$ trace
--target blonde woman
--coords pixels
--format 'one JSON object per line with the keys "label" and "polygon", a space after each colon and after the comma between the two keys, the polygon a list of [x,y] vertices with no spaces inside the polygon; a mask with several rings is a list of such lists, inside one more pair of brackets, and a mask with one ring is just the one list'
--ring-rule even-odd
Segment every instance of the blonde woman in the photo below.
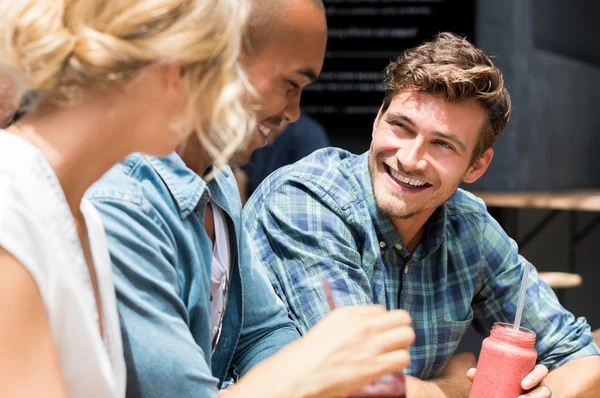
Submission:
{"label": "blonde woman", "polygon": [[[28,396],[117,397],[125,395],[125,374],[122,345],[105,235],[97,211],[82,198],[84,191],[109,168],[132,151],[158,156],[167,155],[195,130],[201,149],[218,167],[224,164],[239,144],[248,140],[250,131],[257,134],[240,98],[247,99],[243,75],[238,69],[238,54],[248,6],[244,0],[66,0],[61,2],[42,0],[0,0],[0,58],[23,86],[41,93],[38,105],[16,124],[0,133],[0,268],[0,396]],[[389,372],[407,366],[407,346],[414,337],[406,312],[387,312],[379,306],[338,309],[310,333],[253,369],[225,394],[229,397],[338,396]],[[170,389],[163,396],[178,396],[177,391]],[[163,366],[168,368],[173,364],[166,360]]]}
{"label": "blonde woman", "polygon": [[[0,397],[122,397],[125,391],[125,368],[108,251],[100,218],[94,208],[82,198],[85,190],[109,168],[130,153],[138,151],[156,155],[167,155],[194,130],[215,162],[220,165],[246,135],[252,123],[241,102],[246,93],[238,63],[239,47],[248,9],[246,0],[82,0],[78,1],[0,0],[0,57],[4,73],[11,73],[20,92],[33,89],[41,93],[38,103],[21,121],[0,132],[0,351]],[[13,104],[19,103],[20,96],[14,95]]]}

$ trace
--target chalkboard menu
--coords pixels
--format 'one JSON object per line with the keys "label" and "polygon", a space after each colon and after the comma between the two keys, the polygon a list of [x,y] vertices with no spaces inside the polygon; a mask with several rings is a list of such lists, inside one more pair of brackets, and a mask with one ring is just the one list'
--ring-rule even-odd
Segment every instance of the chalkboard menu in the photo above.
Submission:
{"label": "chalkboard menu", "polygon": [[474,40],[475,0],[428,0],[414,1],[392,0],[324,0],[328,23],[328,46],[323,71],[318,81],[305,89],[302,100],[302,110],[322,123],[328,132],[333,145],[361,152],[368,148],[373,122],[383,98],[382,82],[383,70],[390,60],[398,56],[403,49],[412,47],[432,38],[440,31],[451,31]]}

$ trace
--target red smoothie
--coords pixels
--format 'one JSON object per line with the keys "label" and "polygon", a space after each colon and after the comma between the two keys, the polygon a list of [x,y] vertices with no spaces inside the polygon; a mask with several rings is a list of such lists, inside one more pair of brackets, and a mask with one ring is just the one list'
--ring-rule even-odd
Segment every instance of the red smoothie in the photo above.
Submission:
{"label": "red smoothie", "polygon": [[470,398],[516,398],[525,392],[521,387],[521,381],[534,369],[537,359],[537,353],[534,347],[536,334],[530,330],[522,327],[515,331],[512,324],[496,322],[493,327],[490,336],[483,341],[474,381],[471,389]]}
{"label": "red smoothie", "polygon": [[406,398],[405,378],[402,373],[398,372],[384,376],[378,380],[359,389],[345,396],[345,398]]}

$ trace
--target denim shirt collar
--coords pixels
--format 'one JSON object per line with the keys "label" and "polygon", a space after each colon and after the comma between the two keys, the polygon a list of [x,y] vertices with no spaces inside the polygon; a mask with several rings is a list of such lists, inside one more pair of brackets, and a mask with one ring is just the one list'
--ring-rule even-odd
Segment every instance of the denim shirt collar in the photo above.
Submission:
{"label": "denim shirt collar", "polygon": [[148,156],[147,159],[152,166],[160,176],[175,200],[176,201],[181,218],[184,219],[192,213],[196,208],[207,187],[206,182],[196,174],[189,169],[179,155],[173,153],[165,158],[159,158]]}
{"label": "denim shirt collar", "polygon": [[148,156],[147,159],[159,175],[176,201],[181,218],[184,219],[197,209],[199,205],[203,208],[209,200],[214,200],[221,208],[230,208],[223,203],[227,200],[222,191],[220,181],[227,176],[231,171],[227,166],[222,172],[216,168],[212,168],[212,176],[207,182],[187,167],[187,165],[177,153],[173,153],[165,158],[159,158]]}
{"label": "denim shirt collar", "polygon": [[[369,151],[356,158],[355,168],[355,175],[361,187],[365,203],[374,222],[374,226],[380,243],[385,247],[389,248],[394,247],[399,248],[401,255],[406,258],[411,257],[395,228],[388,216],[381,211],[376,202],[373,189],[373,184],[369,168]],[[446,203],[438,207],[426,223],[425,230],[422,243],[416,251],[415,256],[423,258],[436,251],[444,241],[446,228],[447,216]]]}

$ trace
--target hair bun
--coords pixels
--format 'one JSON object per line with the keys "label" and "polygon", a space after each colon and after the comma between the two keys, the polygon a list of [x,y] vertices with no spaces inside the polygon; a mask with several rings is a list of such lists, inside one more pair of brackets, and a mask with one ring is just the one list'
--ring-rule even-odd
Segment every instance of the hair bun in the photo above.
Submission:
{"label": "hair bun", "polygon": [[48,90],[55,87],[60,70],[71,55],[77,41],[75,36],[63,25],[63,1],[18,1],[0,0],[0,9],[3,15],[3,20],[0,26],[0,59],[7,68],[11,69],[18,79],[22,80],[27,89],[40,90]]}
{"label": "hair bun", "polygon": [[195,132],[209,155],[217,166],[225,165],[228,157],[253,131],[254,118],[247,110],[247,95],[249,85],[239,63],[242,38],[252,0],[0,0],[0,60],[16,78],[18,90],[14,103],[19,103],[23,92],[36,91],[36,102],[29,107],[74,105],[88,94],[93,95],[105,89],[120,89],[132,78],[146,67],[153,64],[178,63],[181,67],[182,88],[187,101],[184,117],[186,121],[179,132],[183,136]]}

